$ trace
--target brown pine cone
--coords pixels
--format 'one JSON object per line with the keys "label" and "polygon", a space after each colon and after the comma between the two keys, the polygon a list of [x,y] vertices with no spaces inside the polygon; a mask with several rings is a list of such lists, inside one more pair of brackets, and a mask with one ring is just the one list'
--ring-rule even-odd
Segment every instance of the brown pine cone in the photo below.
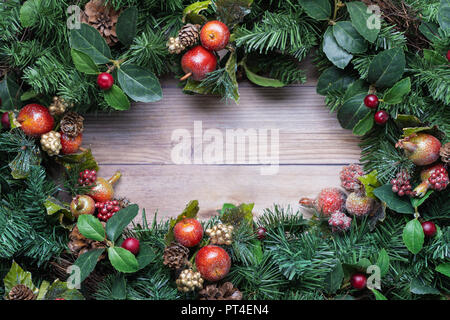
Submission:
{"label": "brown pine cone", "polygon": [[242,300],[243,297],[241,292],[236,288],[235,288],[231,282],[227,282],[219,286],[216,284],[212,284],[207,286],[199,292],[200,300]]}
{"label": "brown pine cone", "polygon": [[91,0],[85,5],[85,9],[81,12],[80,17],[81,22],[88,24],[92,26],[98,30],[109,46],[115,45],[118,41],[116,30],[116,26],[120,12],[115,10],[108,5],[105,6],[104,0]]}
{"label": "brown pine cone", "polygon": [[192,24],[189,23],[182,27],[178,35],[179,40],[182,46],[186,47],[190,47],[197,43],[197,42],[199,38],[200,28],[201,26],[197,24],[196,25]]}
{"label": "brown pine cone", "polygon": [[163,258],[164,258],[164,262],[163,263],[173,269],[179,269],[183,267],[187,262],[188,255],[189,253],[189,249],[178,243],[172,243],[171,245],[165,248]]}
{"label": "brown pine cone", "polygon": [[84,130],[84,118],[75,112],[67,112],[69,113],[65,114],[60,123],[61,129],[62,132],[71,138],[75,138],[81,134]]}
{"label": "brown pine cone", "polygon": [[20,284],[15,286],[10,291],[8,296],[9,300],[34,300],[36,297],[31,289],[26,286],[27,285]]}
{"label": "brown pine cone", "polygon": [[[72,254],[76,257],[78,257],[83,254],[91,250],[103,248],[107,247],[102,243],[94,240],[88,239],[81,234],[77,226],[75,226],[69,235],[69,240],[68,246]],[[105,252],[100,256],[99,260],[105,258]]]}
{"label": "brown pine cone", "polygon": [[441,159],[443,163],[448,164],[450,161],[450,142],[448,143],[447,143],[441,147],[440,152]]}

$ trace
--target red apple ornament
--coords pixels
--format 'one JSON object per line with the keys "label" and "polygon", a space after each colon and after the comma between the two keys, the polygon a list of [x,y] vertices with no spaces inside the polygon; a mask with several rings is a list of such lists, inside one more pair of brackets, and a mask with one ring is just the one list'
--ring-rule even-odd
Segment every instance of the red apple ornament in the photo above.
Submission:
{"label": "red apple ornament", "polygon": [[201,46],[196,46],[184,54],[182,58],[181,63],[182,68],[186,75],[181,78],[181,81],[185,80],[190,77],[194,80],[199,81],[205,78],[207,74],[215,70],[217,65],[217,59],[215,55],[211,52]]}
{"label": "red apple ornament", "polygon": [[229,273],[231,266],[231,259],[227,252],[222,248],[218,246],[212,245],[208,245],[199,250],[196,256],[195,261],[197,270],[198,270],[203,278],[209,281],[218,281],[222,279]]}
{"label": "red apple ornament", "polygon": [[186,247],[193,247],[199,244],[203,237],[203,228],[199,221],[193,218],[186,218],[176,224],[174,228],[174,236],[177,241],[182,245]]}
{"label": "red apple ornament", "polygon": [[219,21],[215,20],[216,21],[210,21],[205,24],[202,28],[200,32],[200,39],[203,47],[208,50],[217,51],[221,50],[225,48],[229,41],[230,36],[230,32],[227,26],[223,23]]}
{"label": "red apple ornament", "polygon": [[69,154],[73,154],[77,152],[81,146],[82,142],[82,134],[79,134],[76,138],[72,138],[65,134],[61,132],[61,139],[60,137],[62,149],[61,150],[62,154],[68,155]]}

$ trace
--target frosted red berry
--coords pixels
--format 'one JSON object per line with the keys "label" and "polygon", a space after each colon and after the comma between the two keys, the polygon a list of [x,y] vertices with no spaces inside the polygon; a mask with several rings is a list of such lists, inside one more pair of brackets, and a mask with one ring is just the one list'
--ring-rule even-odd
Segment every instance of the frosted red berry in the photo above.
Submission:
{"label": "frosted red berry", "polygon": [[367,278],[364,274],[360,273],[356,273],[352,275],[350,281],[351,285],[354,289],[361,290],[365,288],[367,283]]}
{"label": "frosted red berry", "polygon": [[257,238],[260,240],[264,240],[266,236],[267,230],[263,227],[258,227],[256,231]]}
{"label": "frosted red berry", "polygon": [[385,111],[384,110],[380,110],[375,113],[374,118],[375,122],[379,125],[383,125],[387,122],[389,118],[389,114]]}
{"label": "frosted red berry", "polygon": [[364,100],[364,104],[369,108],[376,108],[379,104],[379,100],[377,96],[373,94],[370,94],[366,96]]}
{"label": "frosted red berry", "polygon": [[447,188],[447,187],[449,183],[449,178],[448,173],[444,166],[440,166],[433,171],[428,179],[428,181],[430,184],[430,188],[431,188],[437,191],[441,191]]}
{"label": "frosted red berry", "polygon": [[1,121],[1,125],[3,129],[8,130],[11,128],[9,117],[9,113],[7,112],[6,112],[2,114]]}
{"label": "frosted red berry", "polygon": [[116,212],[120,211],[119,201],[115,200],[109,200],[111,201],[101,202],[96,202],[95,206],[97,210],[97,218],[103,221],[107,222]]}
{"label": "frosted red berry", "polygon": [[113,76],[110,74],[106,72],[102,73],[100,73],[97,78],[97,83],[101,90],[108,90],[113,86],[114,82]]}
{"label": "frosted red berry", "polygon": [[134,238],[126,238],[128,239],[124,240],[121,246],[123,248],[129,251],[135,255],[139,254],[140,246],[139,240],[138,240]]}
{"label": "frosted red berry", "polygon": [[88,186],[94,184],[96,180],[97,176],[96,177],[97,172],[94,170],[89,170],[87,169],[79,173],[79,175],[78,184],[82,186]]}
{"label": "frosted red berry", "polygon": [[411,182],[410,181],[411,177],[407,171],[405,170],[401,170],[401,171],[397,173],[396,178],[392,179],[391,182],[392,187],[392,191],[400,196],[415,196],[415,192],[413,191],[412,190]]}
{"label": "frosted red berry", "polygon": [[328,222],[331,227],[333,232],[343,231],[347,231],[350,227],[351,226],[352,218],[349,217],[344,213],[340,211],[333,212]]}
{"label": "frosted red berry", "polygon": [[425,236],[429,237],[433,237],[437,232],[437,230],[436,226],[433,222],[429,221],[428,221],[421,223]]}

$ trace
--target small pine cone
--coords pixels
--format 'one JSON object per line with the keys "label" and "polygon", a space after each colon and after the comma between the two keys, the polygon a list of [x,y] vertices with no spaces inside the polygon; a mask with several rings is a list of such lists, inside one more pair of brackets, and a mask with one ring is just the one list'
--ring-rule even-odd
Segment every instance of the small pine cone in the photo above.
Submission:
{"label": "small pine cone", "polygon": [[199,35],[201,26],[197,24],[191,24],[189,23],[182,27],[178,34],[179,41],[183,47],[190,47],[196,44],[199,38]]}
{"label": "small pine cone", "polygon": [[176,279],[177,289],[180,291],[186,293],[190,291],[194,291],[197,289],[202,289],[203,287],[204,280],[199,272],[195,272],[191,269],[186,269],[181,272],[181,273],[177,280]]}
{"label": "small pine cone", "polygon": [[31,289],[26,286],[27,285],[20,284],[15,286],[10,291],[8,296],[9,300],[34,300],[36,297]]}
{"label": "small pine cone", "polygon": [[115,10],[103,0],[92,0],[85,4],[84,10],[80,14],[80,22],[88,24],[97,29],[101,35],[106,41],[109,46],[112,46],[119,42],[117,35],[116,28],[119,16],[121,12]]}
{"label": "small pine cone", "polygon": [[[106,246],[102,243],[94,240],[88,239],[81,234],[77,226],[75,226],[69,235],[69,240],[68,247],[73,255],[77,257],[89,251],[94,249],[105,248]],[[105,252],[100,256],[99,260],[106,258]]]}
{"label": "small pine cone", "polygon": [[65,113],[67,109],[73,107],[74,105],[73,103],[69,103],[64,100],[63,98],[57,97],[55,96],[53,99],[52,105],[51,103],[48,109],[51,115],[54,116],[61,115]]}
{"label": "small pine cone", "polygon": [[185,48],[181,43],[179,37],[175,38],[171,37],[168,41],[166,45],[170,54],[180,54]]}
{"label": "small pine cone", "polygon": [[206,234],[210,237],[210,244],[227,245],[231,245],[232,243],[232,239],[233,231],[234,229],[232,225],[224,224],[218,224],[209,229],[206,230]]}
{"label": "small pine cone", "polygon": [[48,155],[52,156],[57,155],[59,154],[62,147],[61,142],[61,134],[57,132],[53,131],[51,131],[47,133],[42,135],[40,140],[42,148]]}
{"label": "small pine cone", "polygon": [[363,184],[359,180],[358,178],[364,175],[364,174],[363,170],[361,166],[357,164],[351,164],[351,165],[343,167],[343,168],[340,173],[341,185],[342,187],[348,191],[352,192],[357,191],[363,191]]}
{"label": "small pine cone", "polygon": [[242,300],[243,296],[241,292],[236,288],[235,288],[231,282],[227,282],[219,286],[216,284],[212,284],[207,286],[199,292],[200,300]]}
{"label": "small pine cone", "polygon": [[164,265],[166,265],[173,269],[179,269],[185,266],[186,265],[189,252],[189,249],[178,243],[172,243],[171,245],[165,248],[163,257],[164,259]]}
{"label": "small pine cone", "polygon": [[440,154],[442,162],[446,164],[449,164],[450,160],[450,142],[442,146],[440,150]]}
{"label": "small pine cone", "polygon": [[60,123],[61,129],[61,131],[69,137],[71,138],[75,138],[79,136],[84,130],[84,118],[78,114],[74,112],[68,112],[62,119]]}

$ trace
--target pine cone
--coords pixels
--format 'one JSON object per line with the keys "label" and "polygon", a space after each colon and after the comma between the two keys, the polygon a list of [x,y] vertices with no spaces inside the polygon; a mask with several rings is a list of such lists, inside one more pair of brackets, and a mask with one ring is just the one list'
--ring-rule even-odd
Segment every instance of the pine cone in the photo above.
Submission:
{"label": "pine cone", "polygon": [[65,113],[67,109],[74,106],[74,105],[75,104],[66,102],[63,98],[58,97],[54,96],[52,104],[51,104],[48,109],[52,116],[61,115]]}
{"label": "pine cone", "polygon": [[243,297],[241,292],[236,288],[235,288],[231,282],[226,282],[220,286],[213,284],[209,285],[205,288],[199,292],[200,300],[242,300]]}
{"label": "pine cone", "polygon": [[181,43],[179,37],[175,38],[171,37],[166,44],[167,47],[170,54],[180,54],[185,48]]}
{"label": "pine cone", "polygon": [[75,138],[81,134],[84,130],[84,118],[78,114],[74,112],[68,112],[62,119],[60,123],[61,129],[61,131],[69,137],[71,138]]}
{"label": "pine cone", "polygon": [[[79,231],[77,225],[71,232],[69,236],[70,242],[69,240],[68,246],[70,250],[75,257],[78,257],[83,254],[91,250],[103,248],[107,247],[102,243],[94,240],[88,239],[82,235]],[[99,260],[105,258],[105,252],[100,256]]]}
{"label": "pine cone", "polygon": [[443,163],[448,164],[450,161],[450,142],[448,143],[447,143],[441,147],[440,152],[441,159]]}
{"label": "pine cone", "polygon": [[195,24],[197,25],[191,24],[189,23],[182,27],[178,34],[179,41],[183,47],[190,47],[196,44],[199,38],[199,34],[201,25]]}
{"label": "pine cone", "polygon": [[62,147],[61,142],[61,134],[57,132],[53,131],[51,131],[47,133],[42,135],[40,140],[42,149],[50,156],[58,155],[59,154]]}
{"label": "pine cone", "polygon": [[20,284],[15,286],[10,291],[8,296],[9,300],[34,300],[36,297],[31,289],[26,286],[27,285]]}
{"label": "pine cone", "polygon": [[105,6],[104,1],[100,0],[91,0],[85,5],[85,9],[81,13],[80,20],[84,23],[88,24],[92,26],[98,30],[109,46],[115,45],[118,41],[116,30],[116,26],[120,12],[115,10],[108,5]]}
{"label": "pine cone", "polygon": [[164,265],[166,265],[173,269],[178,269],[182,268],[186,264],[189,252],[189,249],[178,243],[172,243],[171,245],[165,248],[164,253]]}
{"label": "pine cone", "polygon": [[117,198],[118,204],[118,206],[122,209],[126,208],[127,207],[131,204],[130,200],[129,200],[126,198],[119,198],[118,200]]}

